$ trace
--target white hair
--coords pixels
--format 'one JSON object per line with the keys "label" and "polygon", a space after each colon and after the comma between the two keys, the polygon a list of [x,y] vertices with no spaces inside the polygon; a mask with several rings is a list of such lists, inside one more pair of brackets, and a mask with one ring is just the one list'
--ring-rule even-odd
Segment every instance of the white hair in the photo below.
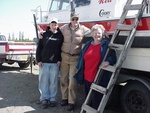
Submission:
{"label": "white hair", "polygon": [[103,25],[99,24],[96,24],[91,28],[91,32],[93,32],[93,31],[101,29],[102,31],[103,36],[105,32],[105,29]]}

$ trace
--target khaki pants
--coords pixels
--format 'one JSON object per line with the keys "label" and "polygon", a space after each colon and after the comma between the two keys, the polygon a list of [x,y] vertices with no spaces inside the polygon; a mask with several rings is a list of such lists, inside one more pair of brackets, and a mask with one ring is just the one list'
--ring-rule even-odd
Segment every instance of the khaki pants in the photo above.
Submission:
{"label": "khaki pants", "polygon": [[62,99],[68,99],[68,103],[74,104],[76,100],[76,92],[77,84],[75,78],[73,76],[75,75],[76,71],[76,67],[79,56],[78,55],[74,56],[72,56],[68,54],[62,52],[61,55],[62,56],[62,60],[60,70],[60,85],[61,89]]}

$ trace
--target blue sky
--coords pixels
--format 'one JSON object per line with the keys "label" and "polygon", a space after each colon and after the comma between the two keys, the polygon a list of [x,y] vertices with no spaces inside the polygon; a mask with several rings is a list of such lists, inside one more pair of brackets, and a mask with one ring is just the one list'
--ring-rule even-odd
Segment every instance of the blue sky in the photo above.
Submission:
{"label": "blue sky", "polygon": [[36,36],[35,31],[35,29],[33,23],[33,15],[31,10],[36,8],[37,6],[41,6],[42,10],[46,11],[48,6],[49,0],[0,0],[0,33],[3,34],[8,35],[8,33],[10,33],[14,32],[16,37],[19,36],[19,31],[24,32],[25,37],[27,38],[31,38],[31,39]]}

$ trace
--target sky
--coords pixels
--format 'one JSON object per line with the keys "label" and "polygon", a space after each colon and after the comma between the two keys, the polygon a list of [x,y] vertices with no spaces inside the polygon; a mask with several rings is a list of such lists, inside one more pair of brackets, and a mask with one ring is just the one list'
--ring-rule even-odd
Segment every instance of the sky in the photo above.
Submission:
{"label": "sky", "polygon": [[6,35],[6,38],[10,32],[11,35],[13,31],[15,36],[15,37],[19,37],[19,31],[22,32],[24,32],[24,37],[27,38],[32,39],[37,36],[36,35],[34,24],[33,13],[31,10],[36,9],[36,7],[41,6],[41,9],[44,11],[46,11],[48,7],[49,0],[0,0],[0,33]]}

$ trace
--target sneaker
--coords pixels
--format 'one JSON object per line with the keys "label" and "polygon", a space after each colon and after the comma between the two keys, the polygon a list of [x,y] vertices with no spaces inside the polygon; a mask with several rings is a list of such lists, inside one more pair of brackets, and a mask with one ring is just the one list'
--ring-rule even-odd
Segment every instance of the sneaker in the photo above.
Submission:
{"label": "sneaker", "polygon": [[56,107],[56,101],[51,101],[50,103],[50,107]]}
{"label": "sneaker", "polygon": [[71,111],[75,109],[75,105],[73,104],[68,104],[67,109],[69,111]]}
{"label": "sneaker", "polygon": [[48,101],[47,100],[43,100],[42,102],[41,100],[41,107],[42,109],[46,109],[48,106]]}

